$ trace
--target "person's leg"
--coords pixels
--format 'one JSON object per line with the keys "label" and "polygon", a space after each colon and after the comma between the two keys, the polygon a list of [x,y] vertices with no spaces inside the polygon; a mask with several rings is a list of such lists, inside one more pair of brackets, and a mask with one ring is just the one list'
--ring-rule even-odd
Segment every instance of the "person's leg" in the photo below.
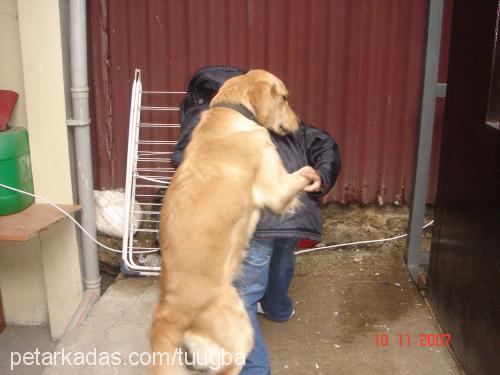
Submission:
{"label": "person's leg", "polygon": [[288,294],[289,287],[294,273],[296,257],[294,253],[298,240],[297,238],[281,238],[275,240],[271,261],[267,286],[265,293],[261,301],[261,306],[267,318],[274,321],[288,321],[292,316],[294,311],[293,306],[293,302]]}
{"label": "person's leg", "polygon": [[269,271],[269,267],[273,250],[273,239],[253,239],[249,245],[246,256],[243,263],[241,276],[235,280],[234,285],[238,291],[238,293],[243,300],[254,330],[254,345],[252,350],[246,360],[245,365],[239,375],[266,375],[271,373],[268,355],[257,318],[257,302],[261,299],[264,294],[268,280]]}

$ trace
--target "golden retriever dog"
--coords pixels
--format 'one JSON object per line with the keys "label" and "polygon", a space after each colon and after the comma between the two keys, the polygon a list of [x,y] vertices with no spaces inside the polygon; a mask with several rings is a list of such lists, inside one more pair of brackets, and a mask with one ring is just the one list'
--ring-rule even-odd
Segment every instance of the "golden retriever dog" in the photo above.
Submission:
{"label": "golden retriever dog", "polygon": [[[151,347],[155,355],[155,374],[188,374],[187,362],[199,370],[203,368],[208,372],[222,374],[238,374],[253,345],[253,330],[243,303],[232,284],[238,273],[246,248],[258,222],[261,209],[266,208],[278,214],[288,213],[298,204],[297,196],[312,180],[300,174],[313,169],[308,166],[290,174],[286,171],[267,130],[283,135],[295,131],[299,121],[287,102],[288,90],[278,78],[264,70],[251,70],[247,74],[231,78],[225,82],[202,116],[185,151],[183,161],[166,192],[160,218],[160,244],[163,258],[160,295],[151,332]],[[162,361],[157,360],[161,352]]]}

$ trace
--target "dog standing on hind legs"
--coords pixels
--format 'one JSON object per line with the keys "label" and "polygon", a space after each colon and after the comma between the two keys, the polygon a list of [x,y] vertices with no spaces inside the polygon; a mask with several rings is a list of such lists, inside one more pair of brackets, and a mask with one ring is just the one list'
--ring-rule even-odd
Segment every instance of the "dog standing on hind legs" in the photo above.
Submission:
{"label": "dog standing on hind legs", "polygon": [[[243,304],[232,284],[263,208],[282,214],[293,210],[298,204],[297,195],[312,182],[306,175],[312,171],[312,167],[304,167],[290,174],[286,171],[267,130],[283,135],[297,130],[298,120],[288,103],[288,91],[281,81],[270,73],[260,70],[253,70],[243,75],[234,77],[225,82],[211,102],[210,107],[203,115],[186,149],[183,162],[177,171],[166,194],[162,208],[160,224],[160,243],[162,254],[161,290],[151,334],[151,345],[154,353],[164,353],[163,364],[155,364],[155,374],[188,374],[190,370],[184,364],[186,358],[194,359],[195,367],[209,369],[218,374],[238,374],[253,345],[253,330]],[[211,354],[216,360],[207,364]],[[226,357],[217,356],[222,351]]]}

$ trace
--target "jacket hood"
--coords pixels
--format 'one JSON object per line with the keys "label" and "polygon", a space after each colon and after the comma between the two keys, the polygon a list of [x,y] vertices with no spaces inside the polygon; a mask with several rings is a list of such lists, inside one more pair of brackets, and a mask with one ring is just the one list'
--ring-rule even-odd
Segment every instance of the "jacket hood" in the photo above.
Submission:
{"label": "jacket hood", "polygon": [[188,84],[187,93],[180,106],[181,112],[181,123],[185,114],[193,105],[208,104],[211,99],[226,80],[235,76],[241,75],[246,73],[246,70],[235,67],[223,65],[215,65],[201,68],[194,73]]}

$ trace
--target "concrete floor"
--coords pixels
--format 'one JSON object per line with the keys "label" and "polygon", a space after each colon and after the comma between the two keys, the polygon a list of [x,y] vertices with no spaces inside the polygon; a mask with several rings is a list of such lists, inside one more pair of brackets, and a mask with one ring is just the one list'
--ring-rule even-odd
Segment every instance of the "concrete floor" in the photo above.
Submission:
{"label": "concrete floor", "polygon": [[[29,365],[21,365],[13,367],[15,371],[11,371],[11,353],[17,353],[34,352],[37,348],[41,352],[52,352],[56,347],[58,343],[51,341],[50,333],[48,327],[28,326],[8,326],[0,335],[0,374],[38,375],[42,373],[45,366]],[[16,360],[16,354],[14,354],[14,360]]]}
{"label": "concrete floor", "polygon": [[[272,323],[262,318],[261,324],[271,357],[273,374],[426,374],[461,374],[447,348],[423,346],[419,340],[419,334],[437,334],[441,331],[423,299],[409,278],[402,259],[402,244],[395,243],[363,249],[354,248],[332,252],[319,252],[299,257],[291,293],[296,302],[296,314],[291,321],[284,323]],[[57,347],[66,351],[95,352],[118,352],[124,361],[131,352],[147,352],[149,348],[147,336],[158,291],[158,280],[154,278],[120,278],[108,290],[84,324],[65,335]],[[43,375],[68,374],[148,374],[147,367],[120,366],[58,367],[47,367]],[[387,347],[376,347],[376,335],[386,334],[389,341]],[[410,346],[399,344],[399,334],[410,336]]]}

